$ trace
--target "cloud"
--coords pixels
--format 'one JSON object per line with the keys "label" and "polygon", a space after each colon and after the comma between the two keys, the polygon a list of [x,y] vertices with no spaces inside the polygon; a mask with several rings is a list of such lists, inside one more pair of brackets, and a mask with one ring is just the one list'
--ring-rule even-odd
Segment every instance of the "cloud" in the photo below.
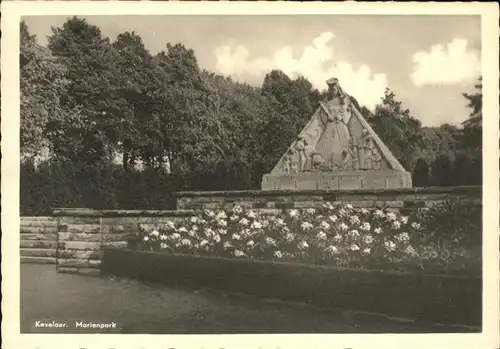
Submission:
{"label": "cloud", "polygon": [[481,72],[481,63],[479,53],[474,50],[468,50],[468,43],[466,39],[456,38],[445,46],[441,44],[432,46],[427,52],[421,51],[414,53],[412,58],[415,64],[413,72],[410,77],[414,84],[419,87],[426,85],[440,84],[445,85],[451,85],[476,80]]}
{"label": "cloud", "polygon": [[281,47],[268,56],[264,56],[252,58],[247,47],[240,45],[233,48],[227,45],[216,48],[214,52],[216,59],[216,69],[219,73],[232,76],[235,80],[261,83],[264,77],[271,69],[279,69],[292,78],[303,76],[309,80],[315,88],[322,90],[326,88],[326,80],[332,77],[337,77],[345,91],[353,96],[363,105],[371,109],[379,102],[387,86],[387,78],[385,74],[374,74],[368,65],[362,65],[355,67],[350,63],[336,58],[332,42],[335,37],[331,32],[324,32],[312,40],[311,44],[301,48],[302,52],[299,57],[295,57],[291,46]]}

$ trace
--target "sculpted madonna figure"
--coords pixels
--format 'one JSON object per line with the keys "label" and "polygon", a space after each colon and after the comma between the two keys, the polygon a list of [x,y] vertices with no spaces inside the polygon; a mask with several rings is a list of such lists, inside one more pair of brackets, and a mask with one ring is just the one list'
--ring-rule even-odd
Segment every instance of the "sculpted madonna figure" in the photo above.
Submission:
{"label": "sculpted madonna figure", "polygon": [[344,94],[339,85],[337,79],[331,79],[327,82],[329,86],[328,95],[328,101],[324,105],[329,113],[323,113],[321,120],[325,126],[324,131],[316,145],[316,149],[325,163],[334,168],[343,168],[349,164],[345,164],[346,152],[350,147],[351,136],[347,126],[344,120],[347,107]]}

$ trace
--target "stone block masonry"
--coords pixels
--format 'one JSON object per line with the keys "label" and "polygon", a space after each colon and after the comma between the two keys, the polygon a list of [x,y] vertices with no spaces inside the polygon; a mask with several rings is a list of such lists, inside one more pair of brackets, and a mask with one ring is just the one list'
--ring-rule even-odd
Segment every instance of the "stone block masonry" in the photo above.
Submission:
{"label": "stone block masonry", "polygon": [[56,209],[54,213],[56,225],[55,234],[55,250],[54,257],[57,271],[63,273],[72,273],[90,275],[100,275],[100,267],[103,249],[107,247],[120,248],[127,248],[127,240],[142,228],[147,229],[153,229],[169,221],[189,217],[194,212],[181,210],[173,211],[139,211],[117,210],[110,211],[82,209]]}
{"label": "stone block masonry", "polygon": [[182,209],[200,209],[204,208],[211,209],[229,204],[259,210],[270,209],[315,208],[327,202],[343,204],[350,204],[356,207],[371,208],[386,208],[396,211],[406,211],[423,208],[449,200],[457,200],[464,205],[473,206],[482,206],[482,186],[462,186],[460,187],[438,187],[416,188],[331,190],[275,190],[196,192],[177,192],[177,208]]}
{"label": "stone block masonry", "polygon": [[20,259],[21,263],[55,264],[57,248],[57,235],[58,229],[57,224],[57,219],[53,217],[21,217],[20,222]]}

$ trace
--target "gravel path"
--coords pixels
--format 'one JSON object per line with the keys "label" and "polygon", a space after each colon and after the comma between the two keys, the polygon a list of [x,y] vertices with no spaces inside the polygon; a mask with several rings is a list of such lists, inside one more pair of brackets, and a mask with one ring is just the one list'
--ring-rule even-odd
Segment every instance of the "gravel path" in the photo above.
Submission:
{"label": "gravel path", "polygon": [[[21,264],[21,333],[100,333],[183,334],[259,333],[405,333],[428,332],[429,329],[421,328],[413,324],[376,316],[370,316],[256,299],[247,296],[229,295],[217,291],[203,290],[191,290],[146,284],[124,279],[115,279],[66,274],[56,274],[54,266],[47,265]],[[75,324],[79,321],[99,323],[117,323],[116,328],[105,330],[77,328]],[[36,327],[36,321],[65,323],[67,328],[44,328]],[[446,332],[445,328],[431,330],[435,332]]]}

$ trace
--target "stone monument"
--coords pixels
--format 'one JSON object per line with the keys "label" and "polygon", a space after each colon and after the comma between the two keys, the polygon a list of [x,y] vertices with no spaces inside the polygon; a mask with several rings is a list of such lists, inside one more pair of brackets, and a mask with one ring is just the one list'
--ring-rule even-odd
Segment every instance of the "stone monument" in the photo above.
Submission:
{"label": "stone monument", "polygon": [[370,126],[353,103],[351,97],[344,92],[340,86],[337,78],[327,80],[328,88],[328,95],[326,100],[320,103],[319,107],[308,123],[270,173],[263,176],[262,185],[262,190],[287,190],[362,189],[408,188],[412,187],[411,174],[406,171]]}

